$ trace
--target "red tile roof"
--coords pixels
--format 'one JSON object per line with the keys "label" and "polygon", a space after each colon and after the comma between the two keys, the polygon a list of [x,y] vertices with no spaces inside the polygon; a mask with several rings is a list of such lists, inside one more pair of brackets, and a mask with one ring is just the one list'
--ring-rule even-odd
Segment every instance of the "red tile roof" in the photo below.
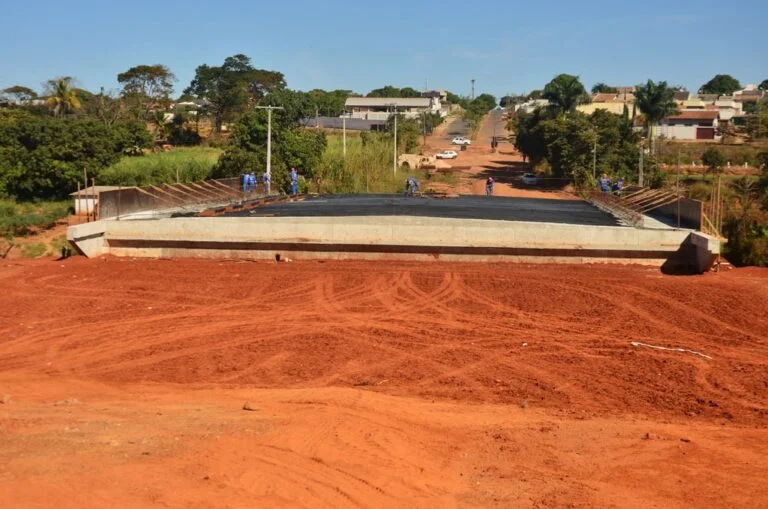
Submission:
{"label": "red tile roof", "polygon": [[686,110],[674,115],[667,117],[667,119],[672,120],[713,120],[718,118],[719,113],[718,111],[696,110]]}

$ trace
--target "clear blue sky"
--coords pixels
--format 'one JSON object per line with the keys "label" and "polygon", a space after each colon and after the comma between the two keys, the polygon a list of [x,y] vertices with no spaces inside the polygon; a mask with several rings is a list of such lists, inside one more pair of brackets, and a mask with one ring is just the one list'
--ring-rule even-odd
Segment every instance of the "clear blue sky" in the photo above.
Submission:
{"label": "clear blue sky", "polygon": [[613,1],[567,1],[545,2],[422,0],[375,2],[367,0],[220,1],[202,3],[169,1],[43,1],[33,2],[4,2],[0,12],[0,88],[20,84],[39,90],[46,79],[66,75],[74,76],[79,86],[92,90],[117,88],[116,74],[134,65],[163,63],[178,76],[177,94],[188,85],[198,64],[220,65],[225,57],[241,52],[251,57],[256,67],[284,72],[289,88],[343,88],[361,92],[385,85],[442,88],[469,95],[470,79],[476,78],[476,93],[487,91],[499,96],[509,91],[519,93],[541,87],[560,71],[579,75],[587,88],[599,81],[614,85],[634,85],[651,78],[694,90],[717,73],[731,74],[745,84],[768,79],[768,57],[765,34],[768,27],[768,0],[744,0],[734,3],[706,0],[621,2]]}

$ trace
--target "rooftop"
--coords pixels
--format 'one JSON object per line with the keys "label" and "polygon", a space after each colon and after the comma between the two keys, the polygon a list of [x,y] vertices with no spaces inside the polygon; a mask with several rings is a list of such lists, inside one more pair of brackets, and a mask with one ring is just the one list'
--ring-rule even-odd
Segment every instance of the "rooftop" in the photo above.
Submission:
{"label": "rooftop", "polygon": [[413,108],[428,108],[431,104],[431,98],[393,98],[351,97],[346,100],[345,107],[386,107],[391,106]]}
{"label": "rooftop", "polygon": [[77,196],[78,194],[86,196],[89,196],[94,194],[98,194],[102,192],[112,191],[122,189],[127,189],[135,187],[133,186],[118,186],[99,185],[95,186],[90,186],[84,189],[68,194],[71,196]]}
{"label": "rooftop", "polygon": [[698,110],[684,110],[677,114],[667,117],[667,120],[713,120],[718,118],[719,113],[718,111]]}

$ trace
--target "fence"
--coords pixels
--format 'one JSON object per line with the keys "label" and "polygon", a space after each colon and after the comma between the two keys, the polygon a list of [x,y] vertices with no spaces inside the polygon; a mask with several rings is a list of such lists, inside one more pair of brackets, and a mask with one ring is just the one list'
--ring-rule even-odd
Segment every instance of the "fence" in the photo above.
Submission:
{"label": "fence", "polygon": [[176,209],[196,211],[206,207],[237,202],[261,196],[256,191],[244,192],[239,178],[222,179],[167,185],[136,187],[100,192],[97,213],[99,219],[119,218],[126,215],[144,212]]}

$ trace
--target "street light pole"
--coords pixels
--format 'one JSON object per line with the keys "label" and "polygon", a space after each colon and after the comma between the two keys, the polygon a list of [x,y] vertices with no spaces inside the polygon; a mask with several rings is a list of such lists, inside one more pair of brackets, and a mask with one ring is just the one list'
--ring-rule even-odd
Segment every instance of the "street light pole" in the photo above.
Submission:
{"label": "street light pole", "polygon": [[284,107],[270,106],[256,106],[256,109],[266,109],[268,112],[268,128],[267,151],[266,171],[268,179],[266,194],[269,195],[271,191],[271,130],[272,110],[284,110]]}

